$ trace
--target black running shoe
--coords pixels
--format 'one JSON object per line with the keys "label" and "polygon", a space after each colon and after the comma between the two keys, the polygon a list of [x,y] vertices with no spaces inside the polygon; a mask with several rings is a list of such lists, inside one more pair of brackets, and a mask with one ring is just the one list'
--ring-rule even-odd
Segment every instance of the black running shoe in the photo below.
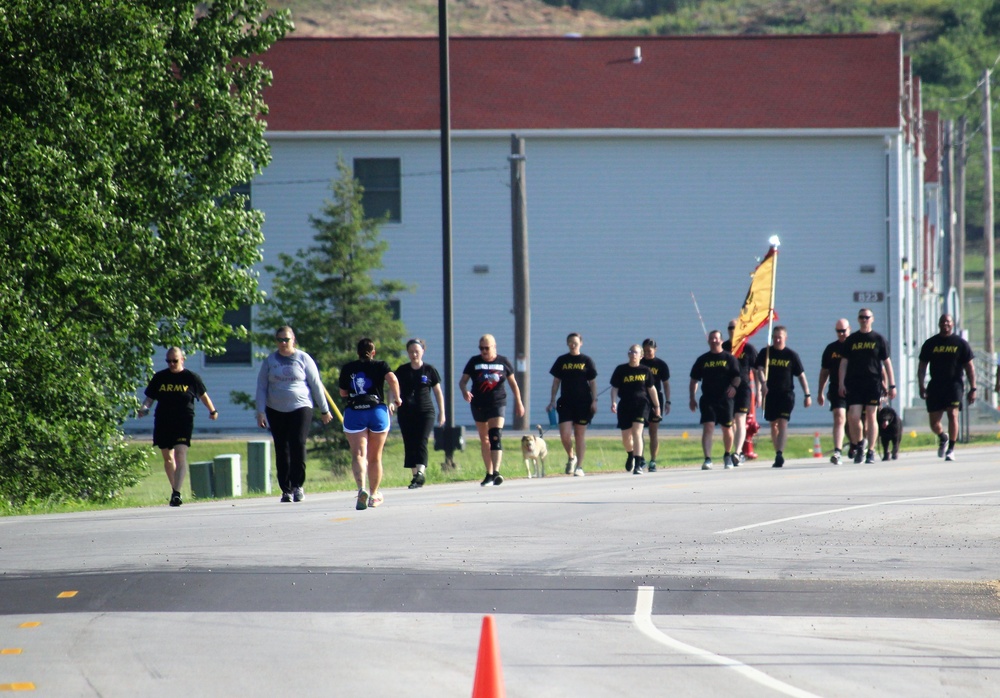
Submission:
{"label": "black running shoe", "polygon": [[499,473],[495,473],[494,477],[492,482],[493,486],[497,486],[501,485],[504,481],[503,476]]}
{"label": "black running shoe", "polygon": [[169,506],[174,507],[178,507],[182,505],[181,493],[177,492],[173,492],[171,497],[169,501]]}
{"label": "black running shoe", "polygon": [[774,468],[782,468],[785,460],[782,453],[778,452],[775,457],[775,460],[772,466]]}
{"label": "black running shoe", "polygon": [[945,456],[948,443],[948,437],[942,433],[939,437],[939,443],[937,452],[937,456],[941,458]]}
{"label": "black running shoe", "polygon": [[495,475],[490,473],[485,476],[483,480],[480,484],[482,486],[486,486],[493,485],[494,481]]}
{"label": "black running shoe", "polygon": [[409,489],[415,489],[419,488],[423,486],[425,482],[425,475],[422,473],[417,473],[413,478],[408,486]]}
{"label": "black running shoe", "polygon": [[292,502],[292,494],[289,492],[283,492],[279,501],[283,503],[288,503]]}

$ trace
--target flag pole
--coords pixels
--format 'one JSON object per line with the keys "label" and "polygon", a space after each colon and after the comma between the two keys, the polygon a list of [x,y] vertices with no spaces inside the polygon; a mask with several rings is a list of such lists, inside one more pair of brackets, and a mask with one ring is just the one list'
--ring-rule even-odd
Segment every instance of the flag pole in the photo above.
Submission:
{"label": "flag pole", "polygon": [[[777,249],[780,244],[779,237],[775,235],[769,239],[771,253],[773,254],[770,294],[768,313],[768,327],[767,346],[770,347],[772,343],[775,295],[777,257]],[[768,349],[765,365],[764,379],[766,384],[769,373],[770,350]]]}

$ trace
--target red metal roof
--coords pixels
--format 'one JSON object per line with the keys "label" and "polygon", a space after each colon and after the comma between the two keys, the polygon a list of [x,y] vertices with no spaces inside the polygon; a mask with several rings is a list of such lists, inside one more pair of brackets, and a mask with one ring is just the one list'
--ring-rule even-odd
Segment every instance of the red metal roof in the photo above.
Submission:
{"label": "red metal roof", "polygon": [[[502,38],[461,37],[450,40],[452,128],[458,130],[495,129],[781,129],[899,128],[901,122],[902,46],[899,34],[701,37]],[[264,93],[271,112],[266,118],[272,131],[435,130],[439,128],[438,43],[436,38],[294,38],[277,42],[263,58],[274,74],[274,84]],[[640,47],[642,62],[633,62],[634,47]]]}

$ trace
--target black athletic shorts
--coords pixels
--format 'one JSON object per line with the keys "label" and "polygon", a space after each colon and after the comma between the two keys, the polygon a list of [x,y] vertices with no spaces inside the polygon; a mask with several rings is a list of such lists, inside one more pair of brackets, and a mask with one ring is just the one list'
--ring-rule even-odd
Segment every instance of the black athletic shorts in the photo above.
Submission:
{"label": "black athletic shorts", "polygon": [[556,406],[559,423],[567,422],[571,422],[578,425],[590,425],[593,416],[591,412],[591,403],[587,400],[570,401],[560,397],[557,401]]}
{"label": "black athletic shorts", "polygon": [[748,414],[751,402],[751,389],[749,384],[743,382],[737,387],[733,402],[733,408],[734,414]]}
{"label": "black athletic shorts", "polygon": [[826,396],[832,412],[834,409],[846,409],[848,405],[847,399],[839,396],[839,394],[828,391]]}
{"label": "black athletic shorts", "polygon": [[789,420],[795,404],[795,393],[768,393],[765,399],[765,403],[764,416],[766,421],[771,422],[781,419]]}
{"label": "black athletic shorts", "polygon": [[620,401],[617,408],[617,425],[620,430],[627,430],[632,428],[633,423],[647,423],[649,418],[650,408],[648,401],[643,401],[639,403]]}
{"label": "black athletic shorts", "polygon": [[877,407],[880,403],[881,397],[881,385],[880,381],[869,381],[845,382],[846,388],[846,402],[848,406],[856,405],[873,406]]}
{"label": "black athletic shorts", "polygon": [[193,429],[193,416],[185,415],[179,418],[175,416],[167,417],[156,415],[154,421],[153,442],[156,447],[162,449],[172,449],[178,445],[190,446]]}
{"label": "black athletic shorts", "polygon": [[503,401],[498,404],[494,404],[481,407],[477,407],[474,403],[471,406],[472,415],[475,422],[480,422],[484,423],[493,418],[504,417],[505,413],[506,402]]}
{"label": "black athletic shorts", "polygon": [[926,398],[927,412],[935,412],[946,411],[956,407],[961,411],[961,402],[963,385],[956,383],[947,383],[943,385],[939,385],[932,381],[927,385]]}
{"label": "black athletic shorts", "polygon": [[726,427],[732,426],[733,422],[733,400],[725,397],[720,400],[709,401],[703,393],[699,402],[701,416],[700,423],[703,424],[711,422]]}

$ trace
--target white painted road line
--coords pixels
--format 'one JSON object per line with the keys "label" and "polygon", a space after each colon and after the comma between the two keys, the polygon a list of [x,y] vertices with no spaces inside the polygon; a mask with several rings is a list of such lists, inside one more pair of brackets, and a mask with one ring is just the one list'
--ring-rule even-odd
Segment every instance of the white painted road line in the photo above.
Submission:
{"label": "white painted road line", "polygon": [[792,521],[855,510],[900,504],[964,497],[982,496],[1000,494],[1000,490],[975,492],[885,501],[826,510],[755,523],[733,528],[716,531],[715,534],[725,534]]}
{"label": "white painted road line", "polygon": [[641,632],[651,639],[669,648],[731,669],[754,682],[785,695],[800,698],[820,698],[815,694],[798,688],[785,683],[739,661],[718,655],[671,638],[655,627],[651,618],[654,587],[641,586],[637,588],[637,597],[634,621]]}

